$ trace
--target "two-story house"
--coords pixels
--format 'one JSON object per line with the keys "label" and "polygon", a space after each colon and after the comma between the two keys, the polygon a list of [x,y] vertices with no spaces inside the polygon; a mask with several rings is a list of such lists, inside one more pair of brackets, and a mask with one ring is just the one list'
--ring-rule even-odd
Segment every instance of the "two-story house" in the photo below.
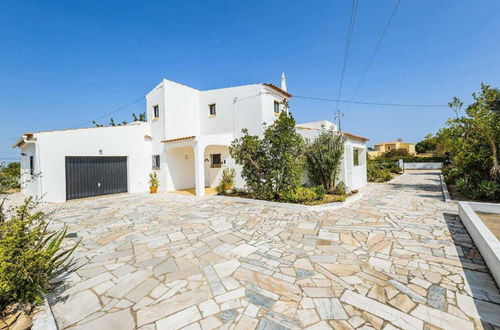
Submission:
{"label": "two-story house", "polygon": [[411,143],[403,142],[403,140],[399,138],[395,141],[391,142],[387,142],[377,143],[374,146],[374,150],[368,152],[369,156],[375,158],[381,156],[382,154],[392,150],[396,150],[403,149],[407,150],[409,155],[416,155],[415,143]]}
{"label": "two-story house", "polygon": [[[50,202],[64,201],[70,199],[125,192],[144,192],[148,190],[148,180],[150,172],[157,172],[160,180],[160,191],[172,191],[194,188],[198,196],[204,195],[206,187],[217,186],[224,166],[235,168],[237,172],[237,186],[244,187],[244,182],[240,176],[240,168],[229,155],[229,147],[232,140],[241,136],[242,129],[246,128],[251,134],[262,135],[264,123],[270,124],[285,110],[282,103],[293,96],[286,91],[285,79],[282,75],[281,87],[264,83],[209,90],[200,90],[165,79],[146,95],[147,122],[136,122],[122,126],[85,128],[28,133],[24,134],[15,144],[21,151],[22,193]],[[358,189],[366,184],[366,138],[344,133],[347,138],[346,148],[341,177],[349,188]],[[298,124],[297,129],[304,137],[313,138],[318,135],[322,127],[337,129],[328,121]]]}

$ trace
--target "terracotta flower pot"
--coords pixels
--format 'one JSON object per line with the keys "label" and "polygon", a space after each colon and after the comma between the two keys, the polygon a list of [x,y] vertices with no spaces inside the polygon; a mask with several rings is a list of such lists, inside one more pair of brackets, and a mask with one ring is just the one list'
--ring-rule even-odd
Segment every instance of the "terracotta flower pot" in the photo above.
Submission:
{"label": "terracotta flower pot", "polygon": [[150,186],[150,193],[157,193],[158,186]]}

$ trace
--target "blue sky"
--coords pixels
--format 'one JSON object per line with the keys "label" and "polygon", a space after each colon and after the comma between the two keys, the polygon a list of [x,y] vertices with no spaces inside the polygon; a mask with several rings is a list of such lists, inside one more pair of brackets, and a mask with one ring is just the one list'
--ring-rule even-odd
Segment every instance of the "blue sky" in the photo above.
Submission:
{"label": "blue sky", "polygon": [[[87,122],[141,97],[164,77],[201,89],[207,89],[259,82],[279,83],[281,71],[286,72],[288,89],[292,94],[325,98],[337,98],[351,4],[351,0],[323,1],[73,1],[26,1],[2,0],[0,7],[0,160],[17,159],[20,152],[9,148],[13,141],[24,132],[66,128]],[[386,36],[360,89],[354,99],[360,101],[413,104],[446,104],[454,95],[462,98],[466,104],[471,100],[470,94],[478,89],[481,82],[500,87],[500,21],[498,17],[500,2],[496,0],[469,1],[402,0]],[[447,108],[429,108],[356,105],[341,105],[343,130],[370,138],[370,143],[402,138],[416,143],[425,135],[438,129],[451,114]],[[341,99],[350,99],[395,4],[395,0],[361,1],[359,3]],[[333,120],[334,103],[292,99],[291,109],[298,122],[327,119]],[[130,120],[130,113],[144,111],[144,102],[140,101],[112,116],[117,120]]]}

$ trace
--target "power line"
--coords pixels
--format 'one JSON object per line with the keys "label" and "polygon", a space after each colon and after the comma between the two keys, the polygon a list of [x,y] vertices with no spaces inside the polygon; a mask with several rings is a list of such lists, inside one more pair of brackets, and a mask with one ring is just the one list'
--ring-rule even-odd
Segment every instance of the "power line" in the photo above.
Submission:
{"label": "power line", "polygon": [[136,99],[129,103],[114,110],[99,117],[95,118],[92,120],[90,120],[83,122],[80,124],[70,127],[70,129],[75,128],[77,128],[88,123],[92,123],[92,121],[98,120],[103,118],[120,111],[138,102],[139,101],[144,99],[144,96],[140,96],[142,97]]}
{"label": "power line", "polygon": [[358,83],[355,89],[351,98],[353,100],[364,79],[370,67],[377,52],[380,47],[383,40],[388,30],[394,16],[400,4],[400,0],[397,0],[396,4],[382,33],[375,48],[363,73],[361,78]]}
{"label": "power line", "polygon": [[[349,55],[350,47],[352,39],[352,34],[355,22],[356,13],[357,9],[357,4],[358,4],[357,0],[353,0],[351,11],[350,21],[349,22],[348,31],[344,56],[341,74],[340,82],[339,86],[337,99],[340,99],[342,90],[346,66]],[[338,109],[338,104],[337,102],[336,109],[337,111]]]}
{"label": "power line", "polygon": [[448,105],[438,104],[410,104],[390,103],[368,102],[358,101],[354,101],[338,99],[332,99],[315,97],[301,96],[295,95],[292,97],[296,98],[314,100],[319,101],[336,102],[343,103],[362,104],[367,105],[384,106],[407,107],[448,107]]}

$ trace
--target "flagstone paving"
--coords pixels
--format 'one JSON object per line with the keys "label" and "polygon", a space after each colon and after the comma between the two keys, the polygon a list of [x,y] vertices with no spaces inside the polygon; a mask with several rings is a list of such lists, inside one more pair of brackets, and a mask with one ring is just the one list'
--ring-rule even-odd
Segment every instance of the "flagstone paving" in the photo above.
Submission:
{"label": "flagstone paving", "polygon": [[68,241],[82,240],[76,252],[77,271],[64,278],[57,291],[48,297],[61,329],[296,329],[300,328],[317,329],[476,329],[500,327],[500,294],[481,256],[458,218],[456,204],[441,202],[438,172],[408,172],[389,184],[369,184],[362,199],[347,207],[326,212],[304,212],[213,197],[200,198],[171,194],[123,194],[50,205],[48,209],[54,210],[55,226],[65,225],[78,236]]}

